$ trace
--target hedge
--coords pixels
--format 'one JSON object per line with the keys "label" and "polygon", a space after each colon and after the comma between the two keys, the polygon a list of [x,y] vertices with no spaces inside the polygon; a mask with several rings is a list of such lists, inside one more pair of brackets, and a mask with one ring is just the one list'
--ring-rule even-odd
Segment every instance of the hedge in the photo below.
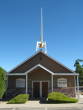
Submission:
{"label": "hedge", "polygon": [[10,100],[9,99],[8,104],[20,104],[24,103],[29,100],[29,94],[21,94],[19,95],[18,95]]}
{"label": "hedge", "polygon": [[47,98],[49,103],[74,103],[78,102],[78,99],[72,98],[67,96],[62,93],[58,92],[53,92],[48,94],[48,98]]}

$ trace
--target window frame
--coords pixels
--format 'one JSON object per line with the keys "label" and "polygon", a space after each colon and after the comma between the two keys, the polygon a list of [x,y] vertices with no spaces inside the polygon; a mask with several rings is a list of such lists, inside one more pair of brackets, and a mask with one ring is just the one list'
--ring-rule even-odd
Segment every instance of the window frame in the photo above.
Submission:
{"label": "window frame", "polygon": [[25,88],[25,84],[26,82],[24,78],[17,78],[16,81],[16,88]]}
{"label": "window frame", "polygon": [[58,78],[57,81],[57,87],[62,88],[67,88],[68,84],[67,86],[67,79],[65,78]]}

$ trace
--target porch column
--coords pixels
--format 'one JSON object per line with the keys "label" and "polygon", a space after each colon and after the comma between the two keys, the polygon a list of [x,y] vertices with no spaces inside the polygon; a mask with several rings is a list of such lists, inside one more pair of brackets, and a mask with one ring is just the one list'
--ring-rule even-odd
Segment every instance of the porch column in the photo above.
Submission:
{"label": "porch column", "polygon": [[76,92],[76,76],[74,76],[74,80],[75,86],[75,97],[77,95]]}
{"label": "porch column", "polygon": [[52,91],[53,93],[53,75],[51,75],[51,81]]}
{"label": "porch column", "polygon": [[28,75],[26,73],[26,95],[28,92]]}
{"label": "porch column", "polygon": [[79,100],[79,78],[77,74],[77,94]]}

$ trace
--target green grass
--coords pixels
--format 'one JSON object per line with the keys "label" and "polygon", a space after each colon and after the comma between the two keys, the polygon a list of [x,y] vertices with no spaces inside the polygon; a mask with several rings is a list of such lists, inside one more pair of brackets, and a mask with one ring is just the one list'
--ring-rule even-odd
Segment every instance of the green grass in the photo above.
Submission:
{"label": "green grass", "polygon": [[21,104],[26,102],[27,100],[28,102],[29,96],[28,94],[21,94],[19,95],[18,95],[10,100],[9,99],[8,104]]}
{"label": "green grass", "polygon": [[48,99],[47,97],[48,101],[46,102],[51,103],[74,103],[78,102],[78,99],[72,98],[67,96],[62,93],[58,92],[53,92],[48,94]]}

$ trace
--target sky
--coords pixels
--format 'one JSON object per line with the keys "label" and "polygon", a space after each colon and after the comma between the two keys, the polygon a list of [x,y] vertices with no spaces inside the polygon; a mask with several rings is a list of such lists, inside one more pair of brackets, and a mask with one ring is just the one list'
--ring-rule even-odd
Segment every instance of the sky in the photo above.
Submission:
{"label": "sky", "polygon": [[9,71],[28,58],[35,54],[36,50],[36,42],[40,40],[40,15],[41,15],[40,11],[41,7],[43,10],[43,14],[44,34],[44,39],[47,43],[47,54],[60,62],[71,69],[75,70],[74,66],[75,60],[78,58],[83,59],[83,0],[0,0],[0,66],[4,68],[7,71]]}

